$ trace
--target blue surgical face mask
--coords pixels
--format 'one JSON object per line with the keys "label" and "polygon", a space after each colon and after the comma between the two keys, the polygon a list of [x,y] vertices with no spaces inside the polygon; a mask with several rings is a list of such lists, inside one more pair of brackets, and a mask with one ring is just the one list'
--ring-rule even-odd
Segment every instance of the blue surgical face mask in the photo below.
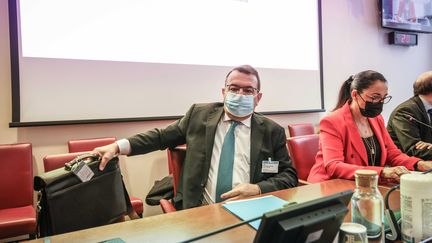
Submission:
{"label": "blue surgical face mask", "polygon": [[253,113],[254,109],[254,95],[246,95],[236,94],[231,92],[227,92],[224,103],[226,108],[229,113],[237,117],[245,117]]}

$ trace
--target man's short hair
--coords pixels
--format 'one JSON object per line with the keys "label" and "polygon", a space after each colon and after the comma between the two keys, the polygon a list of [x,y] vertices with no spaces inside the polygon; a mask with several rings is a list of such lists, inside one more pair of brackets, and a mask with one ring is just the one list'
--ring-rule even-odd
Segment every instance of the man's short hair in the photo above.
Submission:
{"label": "man's short hair", "polygon": [[427,95],[431,93],[432,93],[432,71],[428,71],[421,74],[414,83],[413,87],[414,95]]}
{"label": "man's short hair", "polygon": [[251,66],[249,65],[243,65],[235,67],[226,75],[225,81],[225,85],[229,76],[233,71],[237,71],[248,75],[253,75],[256,77],[257,81],[257,86],[258,92],[260,89],[260,78],[257,70]]}

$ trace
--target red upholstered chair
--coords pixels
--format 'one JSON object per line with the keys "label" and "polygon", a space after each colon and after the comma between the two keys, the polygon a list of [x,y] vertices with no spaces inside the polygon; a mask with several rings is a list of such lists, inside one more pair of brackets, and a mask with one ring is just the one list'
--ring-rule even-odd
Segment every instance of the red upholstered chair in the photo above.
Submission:
{"label": "red upholstered chair", "polygon": [[29,234],[30,238],[34,238],[36,230],[36,213],[33,207],[33,172],[32,149],[31,144],[26,143],[24,144],[18,144],[0,145],[0,239],[9,238]]}
{"label": "red upholstered chair", "polygon": [[[94,148],[110,144],[115,142],[117,138],[113,137],[107,137],[105,138],[98,138],[86,139],[72,140],[68,141],[68,145],[69,153],[78,152],[88,151],[92,151]],[[141,217],[143,216],[144,206],[143,208],[143,203],[142,199],[132,196],[130,196],[130,199],[132,206],[137,214]]]}
{"label": "red upholstered chair", "polygon": [[290,137],[300,136],[313,134],[315,133],[313,125],[310,123],[300,123],[298,124],[289,124],[288,127]]}
{"label": "red upholstered chair", "polygon": [[[179,179],[183,162],[185,158],[186,154],[186,145],[182,145],[172,149],[167,149],[168,163],[170,169],[173,177],[174,195],[176,194]],[[160,202],[161,207],[163,212],[166,213],[172,212],[176,211],[176,210],[173,205],[170,201],[165,199],[161,199]]]}
{"label": "red upholstered chair", "polygon": [[173,149],[167,149],[168,161],[169,164],[172,170],[173,179],[174,193],[176,193],[179,179],[183,162],[185,158],[186,154],[186,145],[180,145]]}
{"label": "red upholstered chair", "polygon": [[290,152],[293,165],[297,171],[297,175],[301,184],[311,184],[307,180],[310,170],[315,162],[315,157],[319,149],[319,134],[310,134],[312,135],[299,136],[295,137],[291,137],[287,139],[287,145]]}

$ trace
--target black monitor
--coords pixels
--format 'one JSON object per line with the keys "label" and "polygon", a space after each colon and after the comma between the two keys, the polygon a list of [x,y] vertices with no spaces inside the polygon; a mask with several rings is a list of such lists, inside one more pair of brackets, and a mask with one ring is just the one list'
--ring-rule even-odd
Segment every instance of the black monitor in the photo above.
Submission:
{"label": "black monitor", "polygon": [[416,0],[379,0],[380,4],[381,23],[382,27],[387,28],[405,31],[428,33],[432,33],[432,1]]}
{"label": "black monitor", "polygon": [[268,242],[332,242],[334,239],[341,225],[348,210],[347,206],[353,193],[352,189],[314,200],[280,209],[267,213],[262,216],[262,220],[254,240],[255,243]]}

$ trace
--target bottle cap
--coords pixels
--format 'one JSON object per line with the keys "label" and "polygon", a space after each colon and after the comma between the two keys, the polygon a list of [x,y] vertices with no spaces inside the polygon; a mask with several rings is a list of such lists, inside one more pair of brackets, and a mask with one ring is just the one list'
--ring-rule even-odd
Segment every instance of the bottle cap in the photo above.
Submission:
{"label": "bottle cap", "polygon": [[373,176],[377,175],[377,172],[374,170],[367,170],[361,169],[363,170],[356,170],[355,173],[356,175],[361,176]]}
{"label": "bottle cap", "polygon": [[355,173],[356,183],[358,186],[365,187],[369,187],[374,185],[377,181],[377,179],[378,175],[376,171],[372,170],[356,170]]}

